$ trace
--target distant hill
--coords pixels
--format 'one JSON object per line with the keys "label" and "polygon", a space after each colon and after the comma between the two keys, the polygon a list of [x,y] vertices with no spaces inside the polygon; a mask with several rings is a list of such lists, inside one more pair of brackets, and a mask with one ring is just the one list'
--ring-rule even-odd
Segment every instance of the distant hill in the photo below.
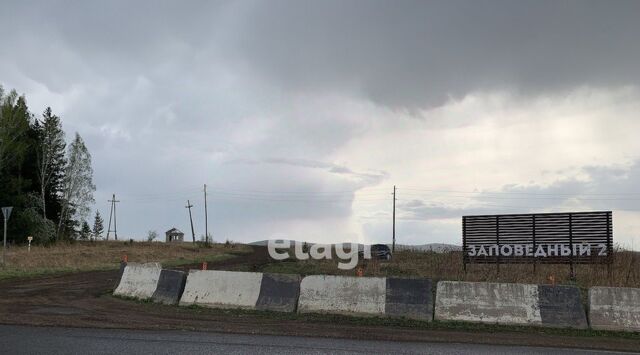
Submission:
{"label": "distant hill", "polygon": [[[414,245],[397,244],[395,249],[399,250],[426,251],[431,251],[439,253],[453,251],[458,251],[462,250],[461,246],[457,245],[448,244],[440,243],[428,243],[430,244]],[[269,240],[262,240],[249,243],[247,245],[263,246],[267,246]],[[292,247],[297,244],[301,244],[305,242],[293,240],[289,240],[290,244]],[[310,246],[316,244],[311,242],[306,242],[309,247]],[[280,242],[286,241],[286,239],[274,239]],[[363,244],[358,244],[359,249],[363,249]],[[391,244],[386,244],[390,247],[391,247]]]}
{"label": "distant hill", "polygon": [[439,253],[453,251],[461,251],[462,247],[458,245],[447,244],[441,243],[428,243],[430,244],[416,245],[403,245],[399,244],[395,246],[397,250],[403,250],[424,251],[431,251]]}

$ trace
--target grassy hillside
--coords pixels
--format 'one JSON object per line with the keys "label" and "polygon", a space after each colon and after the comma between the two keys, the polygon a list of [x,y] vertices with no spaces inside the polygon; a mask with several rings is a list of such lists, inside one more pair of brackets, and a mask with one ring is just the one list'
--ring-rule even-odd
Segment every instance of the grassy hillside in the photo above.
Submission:
{"label": "grassy hillside", "polygon": [[51,273],[108,269],[118,268],[123,256],[127,254],[129,262],[160,262],[167,266],[171,266],[198,263],[204,261],[213,261],[232,257],[231,252],[235,254],[250,251],[250,247],[232,244],[228,245],[214,244],[208,247],[202,247],[188,243],[175,243],[169,244],[158,242],[144,242],[101,241],[97,242],[77,242],[72,244],[60,243],[50,246],[32,246],[30,253],[25,245],[7,249],[7,265],[0,269],[0,279],[11,277],[28,276]]}

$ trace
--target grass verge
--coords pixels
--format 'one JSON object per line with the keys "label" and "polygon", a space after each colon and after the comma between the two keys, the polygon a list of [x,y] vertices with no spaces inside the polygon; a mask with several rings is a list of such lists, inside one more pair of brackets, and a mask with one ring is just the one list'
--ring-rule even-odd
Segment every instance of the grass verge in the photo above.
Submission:
{"label": "grass verge", "polygon": [[447,321],[426,321],[402,318],[364,317],[317,313],[291,313],[238,309],[223,309],[211,308],[194,305],[183,307],[162,305],[144,300],[138,300],[108,295],[103,297],[114,297],[133,301],[148,309],[171,308],[180,312],[208,315],[230,315],[242,317],[251,317],[273,321],[282,320],[318,323],[323,324],[342,324],[360,326],[370,326],[393,327],[412,329],[449,331],[481,332],[490,333],[505,332],[529,334],[540,334],[562,336],[615,338],[636,340],[640,341],[640,332],[632,332],[604,331],[588,329],[553,328],[530,326],[505,325]]}

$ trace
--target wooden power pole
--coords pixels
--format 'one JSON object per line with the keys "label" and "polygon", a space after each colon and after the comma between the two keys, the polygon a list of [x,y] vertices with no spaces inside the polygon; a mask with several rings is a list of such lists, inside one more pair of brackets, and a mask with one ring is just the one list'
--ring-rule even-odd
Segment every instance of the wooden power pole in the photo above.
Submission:
{"label": "wooden power pole", "polygon": [[187,202],[187,206],[184,207],[189,210],[190,226],[191,224],[192,237],[194,245],[195,245],[196,239],[195,240],[195,235],[193,223],[191,209],[192,206],[193,207],[192,203],[191,205],[189,199]]}
{"label": "wooden power pole", "polygon": [[207,187],[205,183],[204,185],[204,201],[205,221],[205,243],[207,244],[209,243],[208,224],[207,202]]}
{"label": "wooden power pole", "polygon": [[396,222],[396,187],[394,184],[393,193],[393,212],[392,233],[392,253],[395,253],[396,233],[396,227],[395,229]]}

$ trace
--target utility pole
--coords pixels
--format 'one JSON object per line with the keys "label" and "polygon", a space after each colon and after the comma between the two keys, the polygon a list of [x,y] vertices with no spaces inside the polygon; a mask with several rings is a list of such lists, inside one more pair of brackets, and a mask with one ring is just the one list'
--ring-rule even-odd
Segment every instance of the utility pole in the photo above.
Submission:
{"label": "utility pole", "polygon": [[393,193],[393,216],[392,243],[392,253],[395,253],[395,244],[396,240],[395,231],[396,217],[395,219],[396,213],[396,187],[394,184]]}
{"label": "utility pole", "polygon": [[111,200],[107,201],[111,203],[111,207],[110,214],[108,228],[106,239],[107,241],[109,238],[109,234],[111,230],[111,220],[113,214],[114,227],[113,231],[114,231],[115,240],[118,240],[117,235],[117,226],[116,207],[116,203],[121,202],[115,198],[115,193],[114,193]]}
{"label": "utility pole", "polygon": [[107,232],[106,239],[108,242],[109,238],[109,234],[111,230],[111,223],[113,212],[113,203],[110,199],[108,202],[111,202],[110,209],[109,219]]}
{"label": "utility pole", "polygon": [[191,207],[193,207],[193,205],[191,205],[189,199],[187,202],[187,206],[185,206],[189,211],[189,215],[191,227],[192,233],[192,237],[194,245],[196,241],[195,236],[194,228],[192,218]]}
{"label": "utility pole", "polygon": [[114,220],[114,236],[116,241],[118,240],[117,231],[117,218],[116,207],[116,203],[121,201],[115,199],[115,194],[113,194],[113,202]]}
{"label": "utility pole", "polygon": [[204,184],[204,200],[205,220],[205,242],[208,246],[209,241],[208,226],[208,222],[207,203],[207,186],[208,185]]}

